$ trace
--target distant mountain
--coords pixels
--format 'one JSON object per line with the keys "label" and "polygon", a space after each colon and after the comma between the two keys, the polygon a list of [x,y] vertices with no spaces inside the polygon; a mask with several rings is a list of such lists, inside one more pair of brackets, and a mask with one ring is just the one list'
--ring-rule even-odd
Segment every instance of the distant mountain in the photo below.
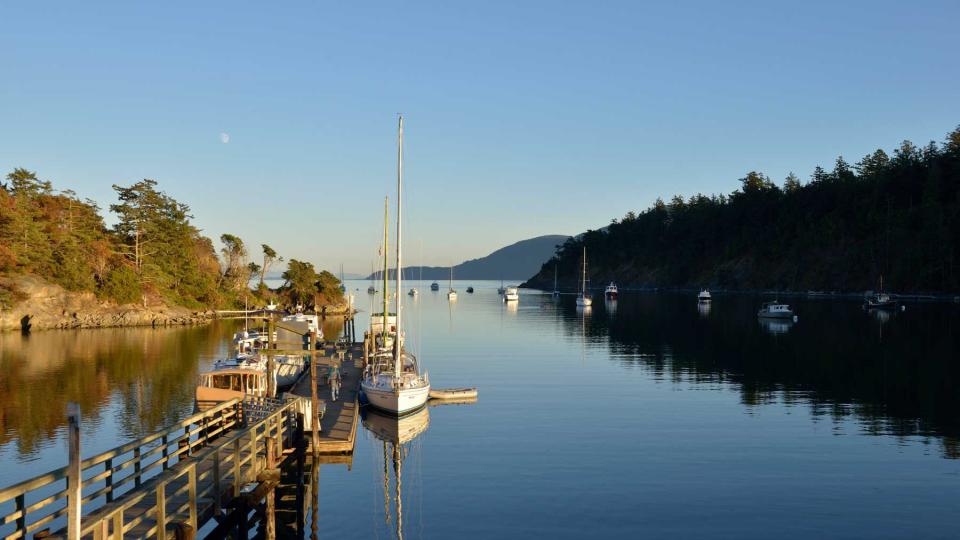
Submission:
{"label": "distant mountain", "polygon": [[[546,235],[521,241],[497,250],[484,257],[467,261],[453,267],[454,279],[489,279],[522,280],[536,273],[547,260],[553,257],[558,245],[562,245],[569,237],[564,235]],[[430,281],[449,278],[449,267],[422,267],[422,278]],[[403,275],[404,279],[418,279],[421,274],[421,266],[404,267]],[[366,279],[381,279],[381,271],[371,275]],[[389,270],[388,276],[393,278],[393,270]]]}

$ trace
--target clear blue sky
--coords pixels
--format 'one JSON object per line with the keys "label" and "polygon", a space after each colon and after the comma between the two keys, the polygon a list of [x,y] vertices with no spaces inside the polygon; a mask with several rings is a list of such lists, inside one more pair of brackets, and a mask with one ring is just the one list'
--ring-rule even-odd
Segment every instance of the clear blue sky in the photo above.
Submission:
{"label": "clear blue sky", "polygon": [[659,195],[731,192],[746,171],[761,170],[779,182],[791,170],[806,179],[816,164],[830,167],[839,153],[852,162],[879,146],[889,150],[906,137],[919,144],[940,139],[960,122],[960,68],[957,39],[960,2],[607,2],[143,2],[4,2],[0,7],[0,170],[23,166],[106,207],[114,199],[110,186],[152,177],[170,194],[192,206],[198,225],[212,238],[229,231],[255,246],[268,241],[284,255],[359,272],[368,270],[379,236],[382,197],[394,189],[396,112],[405,113],[407,150],[407,261],[418,262],[421,239],[426,264],[446,264],[478,256],[520,239],[543,234],[574,234],[649,205]]}

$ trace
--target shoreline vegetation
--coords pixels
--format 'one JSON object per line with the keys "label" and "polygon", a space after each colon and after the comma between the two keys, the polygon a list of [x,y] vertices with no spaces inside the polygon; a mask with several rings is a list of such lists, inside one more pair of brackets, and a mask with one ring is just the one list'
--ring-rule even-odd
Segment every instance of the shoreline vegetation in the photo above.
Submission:
{"label": "shoreline vegetation", "polygon": [[654,205],[641,213],[630,212],[599,230],[589,230],[566,241],[523,287],[553,290],[555,268],[561,290],[574,290],[584,246],[587,252],[589,276],[596,288],[612,280],[627,288],[685,289],[702,287],[744,291],[807,291],[847,294],[879,289],[882,276],[884,290],[954,299],[960,290],[960,126],[940,144],[933,141],[921,148],[906,140],[891,155],[880,148],[852,165],[839,156],[831,173],[818,166],[806,184],[791,172],[780,187],[761,172],[752,171],[740,180],[741,187],[728,195],[674,196],[668,203],[658,198]]}
{"label": "shoreline vegetation", "polygon": [[[157,181],[146,179],[127,186],[113,186],[119,200],[108,208],[118,220],[108,229],[96,201],[80,199],[72,190],[55,190],[52,183],[23,168],[17,168],[0,181],[0,331],[36,329],[198,324],[216,317],[216,310],[252,309],[273,303],[290,310],[297,306],[320,313],[343,314],[349,309],[339,288],[340,282],[331,272],[317,271],[311,263],[291,259],[287,261],[266,243],[254,258],[240,237],[226,233],[219,237],[223,247],[218,254],[212,241],[193,225],[189,207],[157,189]],[[265,274],[285,261],[282,286],[272,290],[264,282]]]}

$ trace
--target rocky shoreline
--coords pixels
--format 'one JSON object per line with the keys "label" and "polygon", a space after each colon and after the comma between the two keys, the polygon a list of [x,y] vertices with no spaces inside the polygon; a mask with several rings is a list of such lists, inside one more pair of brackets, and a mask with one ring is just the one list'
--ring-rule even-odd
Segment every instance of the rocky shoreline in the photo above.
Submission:
{"label": "rocky shoreline", "polygon": [[217,317],[213,310],[199,311],[177,306],[153,305],[118,305],[97,299],[94,294],[87,292],[71,292],[35,276],[18,276],[6,278],[0,278],[0,282],[12,285],[26,297],[11,308],[0,310],[0,331],[94,328],[132,326],[168,326],[202,324]]}
{"label": "rocky shoreline", "polygon": [[[192,310],[181,306],[153,305],[118,305],[100,300],[91,292],[71,292],[35,276],[18,276],[14,277],[0,277],[0,285],[12,285],[26,297],[10,309],[0,309],[0,331],[26,331],[52,329],[74,329],[145,326],[183,326],[205,324],[217,318],[216,310]],[[352,309],[347,302],[322,306],[318,313],[323,316],[340,317],[349,315]]]}

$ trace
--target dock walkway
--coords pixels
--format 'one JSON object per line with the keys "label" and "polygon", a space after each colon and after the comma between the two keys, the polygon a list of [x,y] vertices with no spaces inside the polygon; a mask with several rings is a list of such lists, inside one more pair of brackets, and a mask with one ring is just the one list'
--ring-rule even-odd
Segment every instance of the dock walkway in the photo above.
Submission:
{"label": "dock walkway", "polygon": [[[342,349],[343,355],[342,363],[336,347],[330,346],[325,347],[324,355],[313,360],[317,362],[317,391],[323,412],[317,452],[321,454],[344,454],[353,452],[359,420],[359,388],[363,365],[363,343],[353,343]],[[341,390],[337,400],[332,402],[330,388],[326,376],[328,367],[335,364],[340,365],[341,379]],[[311,396],[310,373],[307,369],[290,390],[290,394],[310,400]]]}

